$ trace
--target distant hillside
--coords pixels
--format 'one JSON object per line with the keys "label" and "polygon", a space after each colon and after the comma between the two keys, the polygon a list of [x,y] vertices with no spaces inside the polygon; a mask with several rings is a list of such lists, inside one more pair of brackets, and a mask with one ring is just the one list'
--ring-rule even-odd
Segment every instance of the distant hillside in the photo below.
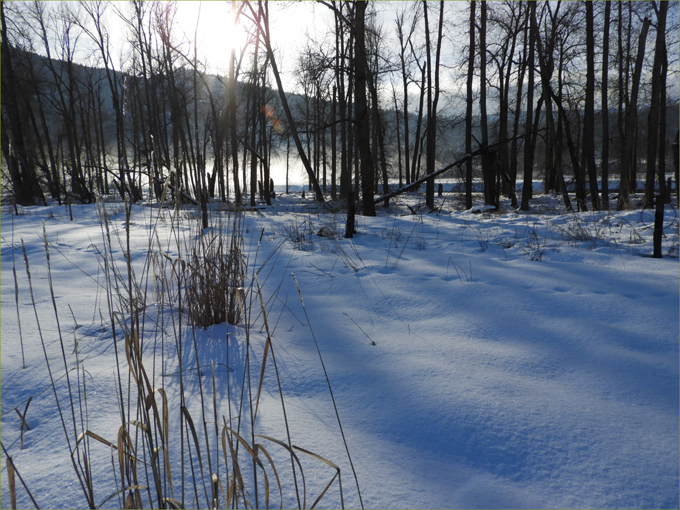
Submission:
{"label": "distant hillside", "polygon": [[[56,74],[65,97],[69,94],[69,64],[80,94],[87,94],[89,85],[97,89],[104,114],[110,120],[105,133],[107,145],[115,144],[115,129],[111,121],[115,118],[109,81],[105,69],[52,59],[13,47],[12,55],[15,72],[27,87],[36,87],[51,100],[46,104],[48,118],[55,120],[50,125],[52,135],[58,138],[61,125],[56,119],[58,115],[59,93],[54,86]],[[440,114],[438,121],[438,157],[442,160],[450,160],[455,155],[463,152],[465,144],[465,122],[461,115]],[[305,116],[305,104],[310,103],[314,108],[316,99],[288,91],[286,95],[303,140],[319,127],[308,125]],[[220,109],[226,108],[227,78],[211,74],[204,74],[199,82],[204,82]],[[385,144],[394,147],[397,141],[396,126],[397,119],[395,109],[381,109],[381,116],[385,125]],[[119,94],[124,98],[127,90],[140,78],[117,70],[112,76],[119,89]],[[667,110],[667,139],[673,139],[678,129],[679,115],[677,102]],[[278,117],[283,117],[278,92],[268,87],[263,94]],[[191,68],[184,67],[175,70],[176,78],[185,84],[193,81],[193,72]],[[240,109],[244,109],[246,96],[249,84],[239,80],[237,95],[240,99]],[[413,111],[408,115],[412,147],[415,142],[417,115]],[[498,117],[492,113],[489,117],[492,141],[496,136],[495,128]],[[480,140],[479,115],[473,118],[473,135]],[[617,110],[610,110],[610,125],[614,135],[616,127]],[[639,110],[640,125],[643,130],[646,123],[647,111],[644,107]],[[596,114],[596,138],[601,134],[601,115]],[[401,139],[403,144],[403,115],[400,111],[398,119]],[[321,107],[328,113],[331,109],[330,100],[321,100]],[[324,117],[320,124],[329,126],[331,117]],[[204,108],[208,108],[207,95],[200,100]],[[422,119],[421,138],[425,131],[426,118]],[[396,158],[396,149],[388,151]],[[203,116],[198,122],[205,122]]]}

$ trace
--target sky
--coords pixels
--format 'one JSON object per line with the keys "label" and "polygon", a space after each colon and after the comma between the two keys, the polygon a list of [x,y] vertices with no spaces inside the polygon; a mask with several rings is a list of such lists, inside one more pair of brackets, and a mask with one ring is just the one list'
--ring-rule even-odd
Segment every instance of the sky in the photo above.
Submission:
{"label": "sky", "polygon": [[[178,39],[192,40],[197,33],[199,60],[208,63],[207,72],[223,75],[228,73],[230,50],[236,45],[237,51],[250,41],[247,31],[252,22],[241,17],[234,32],[230,1],[208,0],[210,1],[179,1],[177,14],[175,18]],[[285,88],[291,90],[296,86],[292,70],[295,65],[295,57],[309,36],[313,37],[324,32],[328,22],[332,23],[332,15],[330,9],[315,2],[287,2],[273,1],[269,3],[270,15],[270,27],[280,69]],[[112,39],[115,43],[123,40],[123,23],[109,12]],[[116,2],[123,11],[125,2]],[[119,49],[116,54],[121,54]]]}
{"label": "sky", "polygon": [[[236,45],[237,49],[248,42],[247,27],[250,23],[242,18],[237,25],[236,35],[232,29],[231,2],[221,1],[182,1],[179,2],[178,21],[179,27],[192,38],[198,19],[199,25],[199,55],[203,54],[205,61],[209,63],[209,70],[222,75],[228,71],[229,54],[232,46]],[[270,2],[270,28],[272,32],[272,39],[278,48],[282,60],[288,64],[292,64],[292,58],[303,45],[308,35],[314,36],[317,30],[321,32],[332,17],[329,9],[314,2]],[[281,71],[286,72],[285,65]]]}
{"label": "sky", "polygon": [[[176,41],[192,42],[197,36],[199,60],[206,63],[208,72],[223,75],[228,73],[230,51],[233,45],[239,50],[250,41],[247,31],[253,24],[242,15],[234,31],[231,13],[231,1],[224,0],[192,1],[178,1],[173,35]],[[293,74],[291,70],[295,64],[295,57],[309,35],[313,37],[319,32],[324,33],[332,17],[330,9],[313,1],[295,2],[271,1],[269,5],[270,13],[270,27],[279,65],[286,89],[294,86],[294,80],[286,79]],[[115,68],[125,70],[130,46],[128,42],[126,23],[131,15],[131,9],[127,1],[114,1],[105,6],[104,24],[110,36],[113,63]],[[87,38],[80,36],[76,46],[76,59],[88,65],[95,65],[99,54],[96,47]],[[78,8],[78,1],[66,1],[67,6],[75,12]],[[45,2],[49,9],[57,10],[61,2]],[[38,53],[45,54],[40,43],[36,41],[35,48]],[[22,2],[14,2],[18,6]]]}
{"label": "sky", "polygon": [[[177,1],[178,10],[175,19],[175,37],[188,43],[198,36],[198,59],[207,64],[207,71],[212,74],[227,75],[231,46],[243,47],[250,40],[247,31],[253,24],[242,15],[234,31],[231,15],[231,1],[224,0],[190,1]],[[297,56],[310,38],[318,41],[333,30],[333,12],[326,6],[316,1],[269,1],[270,26],[278,64],[285,92],[301,92],[295,72]],[[447,2],[445,6],[446,38],[441,55],[443,67],[440,76],[440,82],[444,95],[438,106],[443,111],[462,111],[460,100],[464,92],[463,71],[461,64],[465,57],[465,27],[456,26],[459,11],[465,8],[466,2]],[[118,1],[107,7],[106,23],[111,35],[115,68],[125,70],[130,43],[126,43],[125,24],[116,13],[129,14],[127,2]],[[398,48],[394,30],[396,13],[405,6],[405,2],[378,1],[373,3],[377,16],[377,25],[381,26],[387,40],[383,50],[390,61],[396,61]],[[670,68],[672,73],[669,83],[669,97],[678,98],[677,61],[670,60]],[[394,81],[398,98],[402,95],[400,78],[384,75],[385,99],[391,101],[390,81]],[[78,43],[87,63],[94,64],[92,57],[98,55],[84,37]],[[671,24],[677,23],[677,7],[670,12]],[[490,99],[490,107],[494,109],[493,93]],[[410,91],[411,95],[417,93],[414,85]],[[75,7],[78,2],[66,2]],[[56,7],[59,2],[48,2]]]}
{"label": "sky", "polygon": [[[253,23],[242,15],[236,27],[236,33],[232,28],[231,1],[178,1],[178,13],[175,18],[178,37],[193,41],[198,21],[198,58],[208,64],[208,72],[223,75],[228,73],[230,49],[234,45],[239,49],[250,40],[247,31]],[[294,71],[297,56],[309,39],[320,40],[335,28],[331,9],[321,3],[312,1],[269,1],[270,28],[276,53],[278,67],[281,72],[284,88],[289,91],[295,90],[296,82]],[[377,19],[377,24],[382,26],[384,32],[389,39],[397,10],[403,6],[403,2],[382,1],[374,3]],[[118,24],[111,32],[114,39],[122,39],[122,24],[111,17],[112,26]],[[451,22],[459,5],[454,2],[447,5],[446,19]],[[441,58],[444,62],[449,61],[454,56],[445,51]],[[394,52],[394,41],[390,41],[386,45],[388,51]],[[442,73],[442,80],[446,80],[449,73]],[[448,38],[456,36],[449,33]]]}

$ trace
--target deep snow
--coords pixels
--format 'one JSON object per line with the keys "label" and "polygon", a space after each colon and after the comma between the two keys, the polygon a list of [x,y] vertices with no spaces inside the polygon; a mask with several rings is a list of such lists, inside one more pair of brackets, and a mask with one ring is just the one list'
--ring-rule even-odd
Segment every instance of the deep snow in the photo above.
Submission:
{"label": "deep snow", "polygon": [[[345,507],[358,507],[359,499],[313,337],[318,340],[366,508],[587,508],[679,508],[679,477],[678,220],[675,208],[666,208],[664,259],[651,259],[652,211],[564,213],[552,196],[537,196],[529,213],[456,212],[453,197],[446,197],[439,212],[410,214],[405,204],[417,209],[420,197],[410,194],[374,218],[359,217],[355,239],[344,239],[344,213],[300,200],[298,194],[276,198],[273,208],[244,213],[248,279],[259,269],[294,444],[330,459],[341,467]],[[113,441],[120,425],[114,379],[115,354],[108,326],[101,259],[102,233],[95,205],[73,207],[73,223],[65,207],[30,207],[13,217],[9,209],[2,211],[2,373],[2,442],[41,507],[76,508],[86,504],[70,462],[45,363],[21,251],[22,239],[27,249],[40,325],[55,379],[65,374],[45,263],[43,223],[47,234],[59,322],[69,368],[81,359],[86,371],[88,424],[77,424]],[[237,387],[244,328],[218,325],[199,332],[199,365],[216,364],[219,412],[225,414],[226,377]],[[155,384],[163,384],[173,406],[179,406],[176,348],[152,337],[145,346],[154,363]],[[276,378],[269,364],[256,432],[284,439]],[[130,236],[132,258],[141,275],[149,244],[150,224],[160,212],[154,206],[134,205]],[[93,446],[99,480],[111,480],[111,454],[101,445]],[[12,269],[13,259],[17,270],[21,327],[27,369],[23,369]],[[251,342],[263,347],[266,336],[260,316],[253,307]],[[321,487],[332,475],[319,466],[306,468],[311,488]],[[107,203],[115,230],[125,238],[123,205]],[[195,214],[182,212],[180,234],[188,239],[197,231]],[[157,230],[162,246],[168,246],[170,211],[163,212]],[[21,411],[30,397],[23,451],[20,447],[20,422],[14,407]],[[1,477],[2,507],[10,507],[4,453]],[[198,394],[197,371],[186,371],[187,394]],[[166,312],[150,298],[147,316],[160,322]],[[335,484],[321,506],[339,507],[339,493]],[[296,505],[290,482],[284,486],[284,506]],[[100,502],[114,490],[102,481],[95,491]],[[32,506],[22,487],[17,487],[19,507]],[[225,368],[226,342],[231,342],[231,373]],[[62,406],[67,399],[64,378],[57,383]],[[190,410],[198,423],[201,403],[193,399]],[[291,272],[297,278],[306,309],[302,308]],[[196,367],[192,351],[185,358],[185,367]],[[211,389],[209,367],[201,381]],[[333,237],[317,236],[323,225]],[[261,363],[262,347],[251,354]]]}

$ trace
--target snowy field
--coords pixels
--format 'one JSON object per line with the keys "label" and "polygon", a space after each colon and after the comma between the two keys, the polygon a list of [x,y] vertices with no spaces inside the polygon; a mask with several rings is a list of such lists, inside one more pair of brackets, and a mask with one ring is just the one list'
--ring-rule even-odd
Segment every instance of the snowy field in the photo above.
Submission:
{"label": "snowy field", "polygon": [[[158,209],[157,204],[134,205],[128,225],[123,203],[106,202],[111,241],[109,260],[98,205],[72,206],[73,222],[66,207],[27,207],[17,215],[2,207],[1,437],[2,441],[1,507],[10,508],[7,453],[40,508],[83,508],[88,505],[68,452],[85,429],[116,445],[123,409],[136,420],[122,333],[129,324],[116,303],[108,303],[107,285],[118,285],[124,295],[128,273],[107,284],[106,275],[112,264],[124,269],[127,250],[139,285],[146,290],[141,338],[145,366],[154,389],[163,388],[169,404],[170,461],[175,485],[192,470],[180,453],[180,404],[192,415],[203,450],[203,461],[227,483],[217,425],[252,410],[235,405],[248,377],[260,378],[268,326],[278,371],[268,357],[254,432],[287,442],[277,375],[281,385],[291,442],[340,466],[342,486],[335,480],[318,507],[415,508],[679,508],[679,313],[678,210],[666,207],[662,259],[652,259],[653,211],[565,213],[556,197],[537,196],[530,212],[459,212],[457,197],[437,198],[438,212],[426,214],[417,195],[404,196],[373,218],[358,216],[355,239],[343,239],[345,215],[340,209],[304,201],[297,195],[279,195],[272,207],[246,212],[243,220],[244,298],[250,304],[247,325],[192,328],[185,313],[162,302],[154,288],[153,254],[163,252],[171,262],[186,256],[179,252],[202,235],[211,237],[234,216],[214,208],[210,217],[212,228],[202,233],[195,210]],[[113,495],[120,477],[118,453],[101,442],[88,440],[96,506],[122,507],[122,495]],[[282,491],[270,476],[271,506],[298,507],[285,449],[270,442],[266,446],[280,472]],[[306,506],[310,506],[335,474],[329,466],[309,456],[303,461],[307,492]],[[186,506],[207,506],[202,482],[197,492],[186,492]],[[29,509],[34,505],[17,477],[17,506]],[[265,327],[254,276],[260,283],[268,320]],[[110,305],[119,324],[114,346]],[[30,430],[23,430],[16,410],[23,412]],[[22,242],[29,261],[31,286],[25,268]],[[46,267],[45,229],[51,270]],[[151,484],[142,474],[139,485]]]}

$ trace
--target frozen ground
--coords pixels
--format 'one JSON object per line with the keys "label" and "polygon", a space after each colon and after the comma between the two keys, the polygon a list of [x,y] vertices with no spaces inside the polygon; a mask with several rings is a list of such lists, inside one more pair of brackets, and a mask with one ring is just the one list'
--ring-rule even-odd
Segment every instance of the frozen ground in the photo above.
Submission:
{"label": "frozen ground", "polygon": [[[366,508],[679,508],[678,216],[675,207],[666,208],[664,259],[651,259],[653,220],[652,211],[563,213],[556,198],[539,195],[528,213],[459,212],[457,199],[446,195],[437,213],[424,213],[416,194],[402,198],[374,218],[357,217],[357,236],[344,240],[344,212],[301,201],[298,195],[277,197],[274,207],[246,213],[244,237],[248,266],[246,286],[259,269],[293,442],[334,462],[341,468],[345,507],[359,507],[360,501],[314,339],[318,341]],[[116,358],[108,316],[102,262],[103,240],[96,206],[73,206],[73,223],[65,206],[24,208],[17,217],[2,209],[2,442],[40,507],[81,508],[87,504],[73,471],[46,364],[21,251],[22,240],[27,250],[38,319],[54,380],[80,361],[86,372],[71,370],[72,386],[87,384],[86,423],[75,410],[75,433],[64,377],[55,383],[71,437],[88,428],[114,443],[120,424],[115,377]],[[221,325],[198,331],[195,350],[188,351],[184,361],[186,395],[199,395],[199,380],[213,396],[211,368],[199,378],[191,367],[215,364],[217,413],[226,416],[226,392],[238,390],[245,339],[244,328]],[[171,211],[134,205],[129,231],[131,258],[140,275],[149,249],[150,223],[160,217],[155,231],[160,245],[172,247],[171,234],[188,240],[198,231],[194,212],[180,212],[180,227],[170,234]],[[177,350],[162,334],[146,339],[147,369],[153,369],[155,387],[163,386],[175,415],[180,403]],[[285,440],[277,385],[271,363],[267,366],[256,432]],[[104,445],[94,443],[95,500],[100,503],[113,492],[114,457]],[[253,308],[250,333],[254,371],[259,371],[266,336],[261,315]],[[114,255],[122,259],[126,246],[124,206],[107,202],[112,228],[122,241]],[[317,464],[306,467],[310,493],[322,489],[332,475]],[[47,233],[58,323],[50,294],[42,227]],[[4,452],[1,476],[2,508],[11,506]],[[283,507],[297,506],[290,479],[283,481]],[[26,369],[22,369],[22,356],[12,266],[17,270],[19,314]],[[149,320],[166,320],[150,294],[146,311]],[[340,507],[337,482],[319,506]],[[201,399],[189,398],[186,404],[198,425],[201,414]],[[19,416],[31,396],[22,448]],[[25,490],[17,486],[18,506],[32,507]],[[297,279],[306,306],[303,310],[292,275]],[[121,505],[115,497],[103,506]],[[210,428],[213,405],[207,403]]]}

